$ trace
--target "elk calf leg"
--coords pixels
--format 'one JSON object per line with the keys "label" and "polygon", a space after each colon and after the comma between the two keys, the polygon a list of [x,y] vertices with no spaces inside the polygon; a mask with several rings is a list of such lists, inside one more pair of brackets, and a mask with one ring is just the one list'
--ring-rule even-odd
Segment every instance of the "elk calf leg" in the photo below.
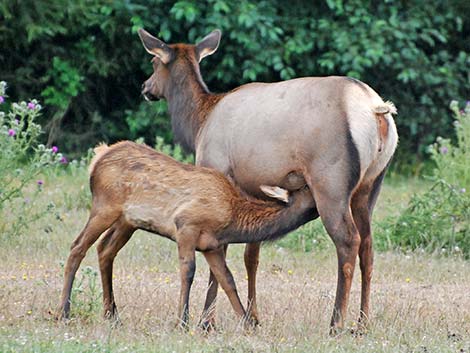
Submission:
{"label": "elk calf leg", "polygon": [[65,265],[64,278],[64,284],[61,297],[61,303],[58,310],[57,317],[58,319],[63,318],[68,318],[70,313],[70,300],[72,288],[75,276],[81,262],[85,256],[88,249],[92,246],[102,233],[111,225],[113,221],[111,217],[106,218],[96,215],[92,213],[85,227],[72,244],[70,254]]}
{"label": "elk calf leg", "polygon": [[237,291],[236,287],[235,282],[231,273],[226,264],[225,259],[224,251],[223,248],[211,251],[208,251],[203,253],[211,269],[218,281],[226,293],[232,306],[235,311],[237,315],[244,319],[246,318],[246,312],[242,304]]}
{"label": "elk calf leg", "polygon": [[205,330],[212,330],[215,326],[215,306],[218,288],[218,282],[211,269],[210,271],[208,285],[207,293],[203,311],[201,317],[200,321],[199,326]]}
{"label": "elk calf leg", "polygon": [[[210,271],[208,286],[204,307],[199,326],[205,330],[210,330],[215,328],[215,306],[219,283],[211,269]],[[224,248],[224,260],[227,253],[228,245],[224,245],[223,250]]]}
{"label": "elk calf leg", "polygon": [[189,315],[189,299],[190,291],[193,281],[196,267],[195,256],[194,232],[190,230],[181,230],[176,236],[176,240],[178,244],[178,251],[180,268],[181,286],[180,296],[178,309],[179,325],[180,327],[185,329],[188,327]]}
{"label": "elk calf leg", "polygon": [[113,273],[113,265],[114,259],[122,247],[128,242],[132,235],[134,230],[119,222],[118,222],[104,235],[97,248],[100,269],[103,292],[104,317],[108,319],[119,321],[116,304],[114,299],[112,279]]}

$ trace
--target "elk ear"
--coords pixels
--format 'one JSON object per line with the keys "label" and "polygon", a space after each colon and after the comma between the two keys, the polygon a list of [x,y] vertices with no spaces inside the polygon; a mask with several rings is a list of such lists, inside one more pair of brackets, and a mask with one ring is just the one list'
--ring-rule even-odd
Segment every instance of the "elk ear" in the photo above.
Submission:
{"label": "elk ear", "polygon": [[141,40],[143,45],[147,52],[158,57],[164,64],[168,64],[172,60],[174,53],[172,49],[165,43],[159,39],[154,37],[149,33],[143,29],[139,29],[138,34]]}
{"label": "elk ear", "polygon": [[209,34],[205,37],[198,43],[196,45],[196,51],[198,58],[199,63],[204,57],[211,55],[216,51],[219,45],[221,36],[221,32],[218,28]]}
{"label": "elk ear", "polygon": [[284,189],[277,186],[273,186],[261,185],[260,188],[267,196],[274,198],[281,201],[285,203],[289,203],[289,195],[288,191]]}

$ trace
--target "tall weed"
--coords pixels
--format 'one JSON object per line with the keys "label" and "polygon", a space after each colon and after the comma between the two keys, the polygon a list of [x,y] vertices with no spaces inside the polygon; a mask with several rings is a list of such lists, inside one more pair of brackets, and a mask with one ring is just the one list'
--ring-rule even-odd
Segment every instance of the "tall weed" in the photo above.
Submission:
{"label": "tall weed", "polygon": [[49,148],[37,142],[42,131],[41,126],[35,122],[41,111],[41,105],[34,99],[28,102],[11,103],[7,101],[6,91],[7,85],[3,80],[0,84],[0,103],[6,110],[0,112],[0,234],[7,235],[17,235],[21,233],[32,223],[54,208],[54,204],[50,203],[44,208],[38,207],[36,201],[44,186],[44,180],[40,177],[46,169],[68,163],[65,156],[58,152],[56,145]]}
{"label": "tall weed", "polygon": [[456,135],[456,142],[440,137],[428,148],[436,167],[430,177],[435,183],[430,189],[423,193],[413,195],[408,206],[401,214],[388,236],[388,241],[391,246],[407,249],[414,249],[421,248],[430,252],[451,253],[462,253],[466,258],[470,258],[470,105],[467,101],[465,108],[461,110],[457,102],[453,101],[450,106],[455,116],[454,127]]}

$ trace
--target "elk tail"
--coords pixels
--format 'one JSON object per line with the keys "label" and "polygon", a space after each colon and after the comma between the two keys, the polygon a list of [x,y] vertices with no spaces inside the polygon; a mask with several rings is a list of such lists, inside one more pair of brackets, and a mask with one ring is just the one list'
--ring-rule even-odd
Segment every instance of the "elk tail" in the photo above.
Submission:
{"label": "elk tail", "polygon": [[397,110],[395,106],[391,101],[387,101],[382,104],[375,107],[374,112],[376,116],[378,132],[379,140],[379,144],[378,151],[381,152],[383,151],[385,145],[385,141],[387,140],[389,132],[389,120],[384,116],[387,114],[397,114]]}
{"label": "elk tail", "polygon": [[101,158],[110,148],[107,144],[103,143],[97,145],[94,149],[95,156],[92,159],[89,166],[88,171],[89,169],[89,174],[91,175],[94,169],[96,164]]}
{"label": "elk tail", "polygon": [[397,110],[395,106],[391,101],[387,101],[382,104],[379,105],[374,108],[374,113],[377,114],[385,114],[389,113],[393,115],[397,114]]}
{"label": "elk tail", "polygon": [[281,201],[285,203],[289,203],[289,192],[286,190],[277,186],[273,186],[261,185],[260,188],[266,195],[270,197]]}

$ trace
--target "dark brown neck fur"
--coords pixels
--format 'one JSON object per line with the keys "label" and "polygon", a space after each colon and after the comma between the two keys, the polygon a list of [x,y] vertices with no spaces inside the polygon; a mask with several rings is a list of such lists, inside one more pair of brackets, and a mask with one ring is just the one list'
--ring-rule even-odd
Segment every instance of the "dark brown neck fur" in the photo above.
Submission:
{"label": "dark brown neck fur", "polygon": [[304,224],[308,221],[318,217],[316,213],[314,202],[309,189],[304,189],[291,194],[288,205],[279,202],[271,201],[263,201],[254,199],[238,198],[233,200],[232,210],[233,214],[233,223],[223,230],[220,239],[223,243],[240,243],[268,241],[275,240]]}
{"label": "dark brown neck fur", "polygon": [[195,57],[194,50],[191,46],[179,45],[175,45],[176,59],[169,65],[170,75],[170,79],[167,92],[164,97],[167,99],[175,141],[180,144],[186,151],[195,152],[195,147],[196,139],[201,128],[206,120],[209,113],[221,98],[223,98],[224,94],[214,94],[209,91],[201,76],[198,63]]}

